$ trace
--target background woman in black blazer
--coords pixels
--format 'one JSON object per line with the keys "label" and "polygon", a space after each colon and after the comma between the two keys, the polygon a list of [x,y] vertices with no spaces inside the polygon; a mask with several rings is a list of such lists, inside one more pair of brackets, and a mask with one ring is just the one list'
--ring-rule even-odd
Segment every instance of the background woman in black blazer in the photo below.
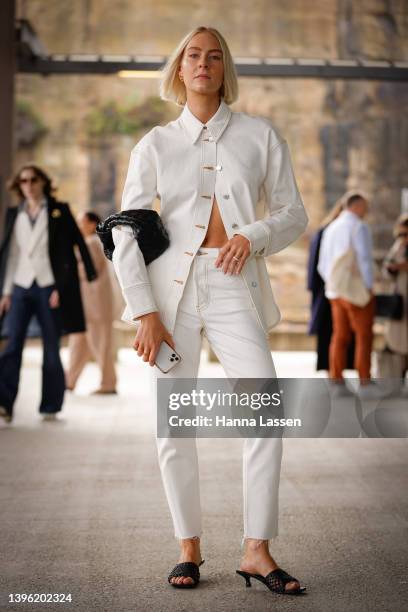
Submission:
{"label": "background woman in black blazer", "polygon": [[35,313],[39,323],[44,347],[42,397],[39,411],[49,418],[61,409],[65,387],[64,375],[59,353],[59,338],[63,334],[85,331],[85,326],[74,247],[79,248],[89,282],[97,277],[92,260],[81,234],[72,215],[68,204],[57,201],[53,195],[55,191],[47,174],[40,167],[30,164],[21,168],[10,184],[10,188],[19,198],[20,204],[7,210],[5,229],[0,251],[0,315],[7,315],[8,340],[5,348],[0,355],[0,415],[11,421],[14,401],[17,395],[23,348],[29,322]]}

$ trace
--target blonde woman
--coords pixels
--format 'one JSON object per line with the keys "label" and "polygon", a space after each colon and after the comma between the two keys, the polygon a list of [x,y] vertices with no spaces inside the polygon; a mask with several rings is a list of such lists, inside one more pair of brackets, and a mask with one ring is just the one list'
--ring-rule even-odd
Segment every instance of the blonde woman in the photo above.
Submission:
{"label": "blonde woman", "polygon": [[[123,318],[138,325],[134,346],[140,358],[153,367],[161,342],[165,341],[182,356],[182,361],[166,375],[152,367],[154,377],[197,378],[202,334],[206,334],[228,377],[272,378],[276,376],[267,338],[268,331],[279,321],[279,313],[270,288],[264,257],[285,248],[305,230],[307,218],[294,178],[287,143],[266,120],[231,111],[228,105],[238,98],[237,78],[229,49],[222,35],[213,28],[199,27],[185,37],[168,61],[161,86],[161,97],[184,107],[179,118],[165,126],[152,129],[132,150],[121,210],[150,209],[156,197],[161,199],[161,218],[170,235],[170,247],[146,267],[142,254],[128,227],[122,226],[111,231],[115,246],[113,262],[127,305]],[[244,552],[239,570],[248,582],[253,575],[273,591],[298,594],[303,590],[298,581],[279,568],[269,551],[268,543],[278,532],[278,493],[282,448],[281,437],[244,440],[243,457],[244,483]],[[173,587],[189,588],[197,586],[201,562],[200,539],[202,532],[196,439],[192,438],[157,438],[160,469],[177,539],[181,548],[179,561],[167,579]],[[263,219],[256,219],[256,203],[262,199],[268,212]]]}

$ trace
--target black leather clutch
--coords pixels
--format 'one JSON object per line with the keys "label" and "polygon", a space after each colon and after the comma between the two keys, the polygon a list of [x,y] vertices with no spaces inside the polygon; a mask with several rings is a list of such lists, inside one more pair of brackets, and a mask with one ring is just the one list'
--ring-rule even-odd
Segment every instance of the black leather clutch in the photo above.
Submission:
{"label": "black leather clutch", "polygon": [[380,317],[386,318],[394,320],[401,320],[403,315],[403,298],[401,294],[395,293],[393,294],[377,294],[375,297],[375,316]]}
{"label": "black leather clutch", "polygon": [[127,225],[131,227],[134,237],[138,244],[147,265],[162,254],[168,247],[170,243],[168,233],[159,215],[156,211],[143,209],[132,209],[110,215],[107,219],[97,225],[96,232],[102,242],[105,255],[111,261],[115,246],[112,237],[112,229],[119,225]]}

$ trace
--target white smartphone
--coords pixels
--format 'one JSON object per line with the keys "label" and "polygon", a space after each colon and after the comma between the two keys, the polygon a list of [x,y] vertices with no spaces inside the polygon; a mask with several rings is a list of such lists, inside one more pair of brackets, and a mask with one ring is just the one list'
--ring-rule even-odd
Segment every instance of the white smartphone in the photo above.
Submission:
{"label": "white smartphone", "polygon": [[162,373],[167,373],[181,361],[181,357],[175,350],[171,348],[167,342],[162,341],[159,351],[156,357],[155,364],[159,368]]}

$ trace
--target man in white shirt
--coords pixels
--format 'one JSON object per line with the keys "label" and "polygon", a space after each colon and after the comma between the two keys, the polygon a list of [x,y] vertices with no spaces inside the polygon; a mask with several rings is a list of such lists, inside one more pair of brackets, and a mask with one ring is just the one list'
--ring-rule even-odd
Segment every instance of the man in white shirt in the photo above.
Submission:
{"label": "man in white shirt", "polygon": [[[318,266],[318,272],[326,283],[325,293],[331,305],[333,324],[333,332],[329,349],[330,378],[339,383],[344,384],[343,374],[346,364],[347,348],[351,338],[351,332],[354,331],[356,338],[355,367],[359,374],[361,385],[367,385],[370,381],[370,372],[375,302],[372,290],[373,285],[372,240],[369,227],[363,220],[368,210],[368,202],[361,194],[354,194],[347,199],[345,209],[335,221],[331,223],[323,233]],[[362,307],[354,304],[340,297],[334,291],[327,288],[327,283],[329,279],[335,262],[351,247],[355,250],[359,270],[363,283],[371,295],[368,303]]]}

